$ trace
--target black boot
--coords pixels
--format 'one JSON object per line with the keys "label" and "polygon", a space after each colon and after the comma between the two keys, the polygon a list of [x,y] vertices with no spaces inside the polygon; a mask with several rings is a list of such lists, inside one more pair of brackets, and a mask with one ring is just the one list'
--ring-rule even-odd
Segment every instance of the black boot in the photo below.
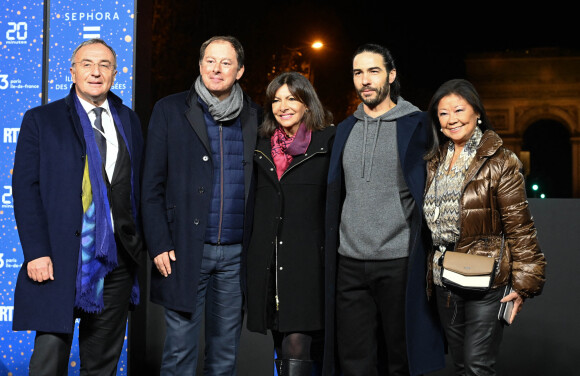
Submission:
{"label": "black boot", "polygon": [[282,359],[281,361],[276,361],[277,367],[279,362],[280,366],[278,376],[310,376],[312,372],[313,360],[286,359]]}

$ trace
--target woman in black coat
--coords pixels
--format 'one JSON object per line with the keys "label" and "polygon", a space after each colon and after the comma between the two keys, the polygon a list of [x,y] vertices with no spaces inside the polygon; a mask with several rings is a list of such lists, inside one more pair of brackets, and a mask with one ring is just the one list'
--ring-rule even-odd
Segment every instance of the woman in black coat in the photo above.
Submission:
{"label": "woman in black coat", "polygon": [[256,183],[253,229],[247,256],[247,326],[249,330],[264,333],[270,328],[273,335],[279,373],[286,375],[310,375],[316,353],[317,344],[322,344],[324,308],[324,220],[327,172],[335,128],[331,126],[331,115],[325,111],[310,82],[298,72],[288,72],[276,77],[269,85],[266,92],[265,119],[260,129],[260,136],[254,156]]}

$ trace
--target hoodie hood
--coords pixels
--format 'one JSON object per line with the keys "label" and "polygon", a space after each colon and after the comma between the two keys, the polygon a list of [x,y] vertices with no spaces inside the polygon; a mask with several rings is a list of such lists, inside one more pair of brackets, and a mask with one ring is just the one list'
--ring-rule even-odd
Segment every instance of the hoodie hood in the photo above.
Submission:
{"label": "hoodie hood", "polygon": [[358,120],[371,121],[395,121],[400,118],[414,112],[420,111],[420,109],[414,105],[409,102],[405,101],[402,97],[399,97],[396,106],[390,110],[380,116],[376,118],[372,118],[367,115],[364,110],[364,104],[360,103],[355,112],[354,115]]}
{"label": "hoodie hood", "polygon": [[[409,102],[405,101],[402,97],[399,97],[396,105],[390,110],[376,118],[372,118],[365,113],[363,103],[359,104],[354,114],[354,116],[358,121],[363,123],[362,161],[361,170],[362,177],[369,181],[371,180],[372,165],[382,122],[393,122],[402,117],[421,110],[419,108]],[[375,132],[369,132],[369,123],[376,123],[377,128]],[[367,149],[367,142],[372,141],[369,145],[371,145],[370,152]],[[368,173],[367,170],[367,163],[370,163]],[[373,137],[373,140],[367,140],[368,137]],[[370,133],[374,133],[374,135],[370,135]]]}

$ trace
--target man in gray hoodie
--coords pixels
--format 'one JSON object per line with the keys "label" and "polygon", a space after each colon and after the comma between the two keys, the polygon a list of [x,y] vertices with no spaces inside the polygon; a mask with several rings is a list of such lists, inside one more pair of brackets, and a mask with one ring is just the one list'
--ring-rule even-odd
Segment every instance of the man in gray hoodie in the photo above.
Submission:
{"label": "man in gray hoodie", "polygon": [[327,292],[326,297],[326,326],[325,374],[331,374],[335,364],[334,343],[336,337],[339,366],[344,375],[376,375],[383,372],[393,375],[423,374],[444,367],[443,339],[438,321],[433,314],[425,293],[427,253],[422,213],[422,205],[425,176],[425,164],[423,157],[430,142],[430,124],[426,114],[400,96],[400,86],[392,56],[387,49],[379,45],[367,44],[356,50],[353,60],[353,81],[361,103],[355,113],[338,126],[330,163],[327,200],[326,271]]}

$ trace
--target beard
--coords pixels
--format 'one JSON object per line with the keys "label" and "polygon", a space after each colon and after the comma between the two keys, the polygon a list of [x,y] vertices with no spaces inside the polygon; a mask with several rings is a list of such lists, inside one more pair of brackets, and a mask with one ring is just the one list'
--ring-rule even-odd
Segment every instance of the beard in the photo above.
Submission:
{"label": "beard", "polygon": [[[366,106],[370,108],[374,108],[380,104],[389,96],[390,92],[390,85],[387,80],[382,88],[366,87],[362,88],[356,92],[359,98]],[[367,98],[363,97],[362,92],[364,90],[369,90],[369,89],[376,92],[376,96],[373,98]]]}

